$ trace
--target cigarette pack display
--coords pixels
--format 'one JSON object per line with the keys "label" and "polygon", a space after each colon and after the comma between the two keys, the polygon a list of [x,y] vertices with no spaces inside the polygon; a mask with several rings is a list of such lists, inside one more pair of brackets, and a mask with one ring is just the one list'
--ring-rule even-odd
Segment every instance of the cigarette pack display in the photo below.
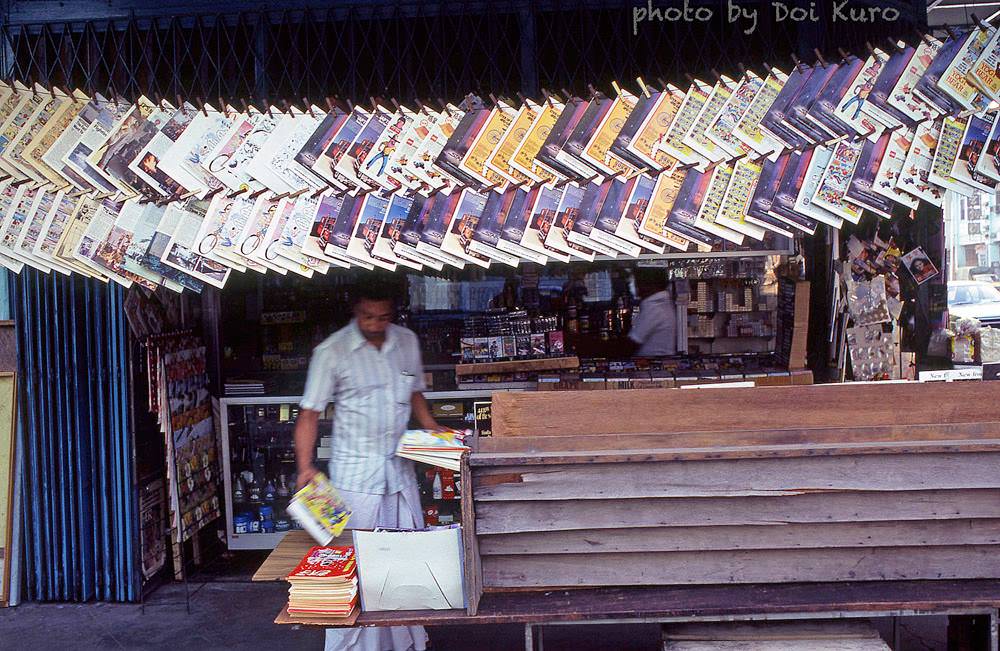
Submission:
{"label": "cigarette pack display", "polygon": [[552,331],[547,333],[549,354],[556,356],[562,355],[565,351],[564,334],[562,331]]}
{"label": "cigarette pack display", "polygon": [[546,338],[545,333],[531,333],[530,338],[531,356],[536,357],[543,357],[547,355]]}

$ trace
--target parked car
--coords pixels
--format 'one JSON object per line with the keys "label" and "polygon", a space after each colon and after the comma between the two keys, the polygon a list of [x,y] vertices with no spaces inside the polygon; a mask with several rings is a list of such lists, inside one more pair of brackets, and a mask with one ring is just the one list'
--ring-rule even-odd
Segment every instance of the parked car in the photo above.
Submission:
{"label": "parked car", "polygon": [[975,318],[981,321],[984,325],[1000,327],[1000,291],[989,282],[979,281],[953,281],[948,283],[948,298],[949,312],[954,316]]}

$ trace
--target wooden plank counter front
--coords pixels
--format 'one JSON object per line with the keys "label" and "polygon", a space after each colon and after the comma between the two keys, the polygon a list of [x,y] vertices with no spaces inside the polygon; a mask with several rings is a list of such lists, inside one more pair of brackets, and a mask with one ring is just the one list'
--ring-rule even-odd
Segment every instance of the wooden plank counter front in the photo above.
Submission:
{"label": "wooden plank counter front", "polygon": [[496,394],[493,403],[493,439],[481,439],[470,465],[476,543],[484,592],[602,587],[998,578],[1000,567],[1000,383],[926,384],[912,383],[721,389]]}

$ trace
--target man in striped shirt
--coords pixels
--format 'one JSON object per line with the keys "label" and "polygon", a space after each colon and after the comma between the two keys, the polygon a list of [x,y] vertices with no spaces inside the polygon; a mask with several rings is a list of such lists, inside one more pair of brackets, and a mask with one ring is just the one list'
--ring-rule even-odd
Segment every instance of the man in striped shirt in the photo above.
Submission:
{"label": "man in striped shirt", "polygon": [[[391,323],[395,308],[392,295],[379,285],[362,286],[355,297],[354,320],[314,348],[294,436],[298,473],[297,487],[303,487],[317,472],[314,461],[319,419],[329,402],[334,402],[334,411],[329,478],[352,512],[349,527],[368,530],[377,526],[419,528],[424,525],[413,463],[394,455],[397,444],[412,414],[423,429],[439,429],[423,396],[423,369],[418,340],[414,332]],[[390,628],[327,629],[326,651],[425,650],[427,637],[422,627],[394,627]]]}

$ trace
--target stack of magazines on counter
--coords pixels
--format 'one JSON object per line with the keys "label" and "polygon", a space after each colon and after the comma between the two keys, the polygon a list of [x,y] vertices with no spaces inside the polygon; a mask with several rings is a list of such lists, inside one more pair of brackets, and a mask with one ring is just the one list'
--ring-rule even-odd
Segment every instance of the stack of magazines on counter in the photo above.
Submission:
{"label": "stack of magazines on counter", "polygon": [[312,547],[296,568],[287,578],[291,585],[289,591],[288,613],[292,615],[346,617],[350,615],[358,603],[358,585],[354,547],[318,547]]}
{"label": "stack of magazines on counter", "polygon": [[465,443],[466,437],[470,435],[471,431],[447,430],[437,431],[421,429],[407,430],[400,439],[396,452],[398,456],[435,466],[456,471],[460,469],[461,455],[470,449]]}

